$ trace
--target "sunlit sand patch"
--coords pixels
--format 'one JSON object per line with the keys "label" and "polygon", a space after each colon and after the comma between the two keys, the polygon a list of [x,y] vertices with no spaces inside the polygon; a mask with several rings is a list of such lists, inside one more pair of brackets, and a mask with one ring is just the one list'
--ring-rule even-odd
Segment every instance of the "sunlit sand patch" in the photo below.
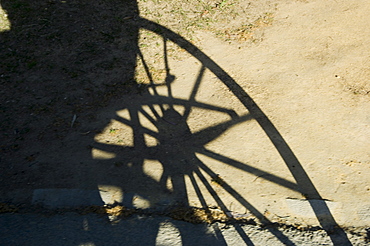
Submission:
{"label": "sunlit sand patch", "polygon": [[182,245],[181,234],[179,230],[175,225],[168,221],[166,221],[161,223],[160,223],[157,236],[156,239],[156,245],[164,245],[159,242],[167,242],[171,244],[169,245]]}
{"label": "sunlit sand patch", "polygon": [[116,157],[116,154],[109,152],[108,152],[98,149],[93,148],[92,151],[92,155],[93,159],[97,159],[104,160],[112,159]]}
{"label": "sunlit sand patch", "polygon": [[143,114],[143,113],[140,112],[139,115],[139,119],[141,126],[145,127],[146,128],[155,132],[157,132],[158,131],[154,124],[152,123],[148,117],[149,116],[143,115],[145,114],[148,114],[154,121],[155,119],[154,114],[150,115],[150,109],[145,110],[147,111],[142,111],[145,113]]}
{"label": "sunlit sand patch", "polygon": [[11,28],[11,24],[6,11],[3,9],[1,5],[0,6],[0,32],[2,32],[9,31]]}
{"label": "sunlit sand patch", "polygon": [[129,146],[133,146],[133,130],[131,126],[129,126],[118,120],[111,120],[111,121],[103,131],[102,131],[94,137],[94,140],[99,143],[109,144],[114,145]]}
{"label": "sunlit sand patch", "polygon": [[131,120],[130,114],[128,109],[126,109],[128,108],[117,111],[117,115],[123,118],[124,119]]}
{"label": "sunlit sand patch", "polygon": [[145,160],[143,167],[144,173],[146,174],[158,182],[159,182],[163,174],[163,168],[162,164],[158,161],[154,160]]}
{"label": "sunlit sand patch", "polygon": [[123,199],[123,193],[121,188],[116,186],[104,185],[100,185],[98,186],[100,195],[105,204],[111,204],[122,203]]}

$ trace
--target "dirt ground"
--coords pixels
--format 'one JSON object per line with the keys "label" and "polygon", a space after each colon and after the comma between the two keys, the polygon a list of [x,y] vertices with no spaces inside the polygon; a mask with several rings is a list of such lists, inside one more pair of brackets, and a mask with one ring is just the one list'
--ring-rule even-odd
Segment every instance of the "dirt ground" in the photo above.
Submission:
{"label": "dirt ground", "polygon": [[36,203],[74,205],[63,196],[63,202],[54,200],[60,194],[91,190],[91,197],[70,196],[82,204],[92,200],[104,203],[118,203],[128,207],[147,209],[156,207],[189,206],[218,209],[228,213],[232,217],[252,217],[262,223],[275,222],[308,226],[322,226],[327,232],[330,226],[370,227],[370,81],[370,57],[367,45],[370,41],[370,5],[364,0],[306,0],[246,1],[242,0],[202,1],[117,0],[79,1],[45,1],[1,0],[0,19],[0,184],[0,202],[19,204]]}

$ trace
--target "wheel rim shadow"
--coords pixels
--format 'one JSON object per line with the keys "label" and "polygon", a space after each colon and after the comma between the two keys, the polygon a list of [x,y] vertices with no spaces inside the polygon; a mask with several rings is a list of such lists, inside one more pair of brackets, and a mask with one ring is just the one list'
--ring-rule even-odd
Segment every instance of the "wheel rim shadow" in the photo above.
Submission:
{"label": "wheel rim shadow", "polygon": [[[189,100],[181,100],[172,97],[171,88],[171,77],[168,67],[166,81],[162,86],[168,86],[168,97],[160,96],[156,90],[157,85],[152,81],[148,87],[152,89],[152,94],[145,90],[146,99],[140,98],[141,102],[128,109],[130,113],[131,123],[124,119],[118,119],[123,123],[131,126],[137,134],[133,136],[135,146],[122,149],[121,147],[96,143],[95,147],[106,151],[119,153],[123,156],[128,156],[135,152],[139,156],[129,165],[136,168],[136,174],[140,173],[141,179],[132,180],[133,183],[145,183],[150,180],[143,188],[151,187],[149,194],[159,194],[156,190],[161,191],[166,190],[166,181],[171,180],[176,201],[181,201],[180,205],[188,206],[188,204],[184,175],[189,177],[203,207],[207,207],[207,204],[194,177],[198,177],[221,209],[227,213],[228,208],[209,183],[203,172],[215,180],[218,175],[197,158],[195,153],[200,153],[255,175],[266,173],[258,169],[211,151],[204,147],[206,143],[216,138],[225,131],[233,126],[245,121],[255,119],[266,134],[284,161],[296,183],[293,183],[270,174],[268,180],[303,194],[311,206],[321,226],[328,234],[335,245],[351,245],[345,233],[338,225],[324,200],[319,193],[297,158],[278,130],[254,101],[237,82],[210,58],[192,44],[179,35],[164,27],[145,19],[139,19],[139,27],[150,31],[163,37],[164,43],[168,40],[176,44],[201,62],[202,66],[193,90],[196,91],[205,69],[210,70],[233,94],[244,106],[248,110],[247,114],[238,117],[232,109],[222,108],[212,108],[212,105],[201,105],[195,101],[195,94],[191,96]],[[228,114],[231,119],[192,135],[186,122],[191,107],[199,107],[215,110]],[[264,224],[273,224],[270,220],[266,217],[231,186],[224,181],[221,186],[224,190],[238,201]],[[143,169],[144,159],[152,159],[159,160],[164,170],[162,176],[158,182],[154,182],[144,174]],[[158,130],[158,132],[151,132],[147,129],[143,129],[140,123],[138,112],[142,113]],[[144,132],[159,140],[160,145],[148,148],[143,137]],[[271,228],[270,232],[282,241],[293,243],[283,234],[279,231]],[[238,225],[234,226],[247,243],[251,241]],[[137,105],[148,105],[152,115],[150,115]],[[183,114],[176,110],[173,105],[181,105],[185,107]],[[198,141],[198,135],[207,135],[207,141]],[[188,141],[192,143],[192,147],[181,151]],[[139,55],[145,64],[143,56],[139,50]],[[128,203],[133,203],[131,196]],[[146,66],[147,74],[151,73]],[[159,110],[154,108],[154,105],[158,106]]]}

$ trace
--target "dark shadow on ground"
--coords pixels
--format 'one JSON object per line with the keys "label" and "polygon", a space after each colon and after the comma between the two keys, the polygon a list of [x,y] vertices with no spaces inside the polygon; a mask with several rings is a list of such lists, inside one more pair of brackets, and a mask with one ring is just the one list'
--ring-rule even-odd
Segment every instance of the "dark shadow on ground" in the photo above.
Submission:
{"label": "dark shadow on ground", "polygon": [[[173,220],[161,217],[141,217],[143,218],[132,217],[121,221],[112,226],[103,218],[95,215],[82,215],[78,216],[73,214],[57,215],[47,218],[28,214],[24,216],[14,215],[3,215],[0,217],[1,221],[0,232],[1,241],[3,245],[18,245],[41,246],[49,245],[60,246],[87,245],[132,245],[134,246],[163,244],[168,245],[172,244],[177,245],[205,245],[209,246],[216,245],[227,245],[223,239],[217,236],[217,229],[216,225],[211,226],[213,233],[209,233],[205,236],[205,231],[210,231],[209,225],[200,224],[189,226],[187,222]],[[166,232],[165,239],[162,234],[162,239],[158,239],[158,227],[162,227],[160,233]],[[186,232],[187,237],[183,236],[179,237],[179,232]],[[163,227],[167,228],[163,232]]]}
{"label": "dark shadow on ground", "polygon": [[[123,202],[125,206],[133,206],[135,195],[140,195],[157,206],[189,206],[185,177],[189,177],[204,208],[208,206],[195,179],[199,179],[223,211],[229,211],[208,180],[217,179],[217,174],[197,157],[196,152],[256,175],[263,175],[267,180],[302,193],[311,203],[321,225],[327,232],[335,245],[351,245],[345,234],[338,226],[325,203],[291,149],[275,127],[249,95],[218,65],[188,41],[164,27],[147,20],[139,18],[136,1],[33,1],[1,1],[2,7],[8,12],[12,30],[0,34],[1,69],[0,74],[2,123],[1,166],[2,201],[32,202],[33,191],[37,189],[76,189],[95,190],[98,197],[98,185],[103,184],[122,188],[126,195]],[[194,85],[192,94],[188,100],[173,98],[171,91],[172,78],[167,67],[167,77],[162,86],[168,86],[168,96],[157,94],[155,83],[143,88],[138,86],[134,79],[137,56],[145,61],[138,47],[138,33],[141,28],[149,30],[180,46],[203,64]],[[294,178],[296,184],[207,149],[204,145],[217,138],[229,128],[252,118],[258,122],[282,157]],[[238,115],[232,109],[196,102],[195,97],[205,69],[210,70],[224,83],[246,108],[246,114]],[[127,146],[97,143],[93,137],[113,119],[132,128],[133,136],[133,146]],[[200,108],[229,115],[229,120],[194,133],[190,131],[187,121],[191,108]],[[264,224],[272,223],[226,182],[221,182],[222,188],[237,200]],[[159,182],[147,175],[143,169],[144,159],[160,161],[164,172]],[[96,160],[91,158],[91,147],[115,154],[110,160]],[[271,228],[270,232],[283,242],[293,245],[283,233],[276,229]],[[139,114],[144,116],[157,130],[153,131],[140,123]],[[145,134],[155,138],[159,144],[147,147],[144,137]],[[116,110],[128,109],[130,120],[117,116]],[[236,229],[247,244],[254,245],[236,223]],[[96,113],[106,107],[106,120],[96,120]],[[188,235],[179,228],[184,246]],[[172,183],[172,191],[166,187],[167,182]],[[175,106],[181,106],[183,111],[179,111]],[[324,207],[325,217],[321,216]]]}

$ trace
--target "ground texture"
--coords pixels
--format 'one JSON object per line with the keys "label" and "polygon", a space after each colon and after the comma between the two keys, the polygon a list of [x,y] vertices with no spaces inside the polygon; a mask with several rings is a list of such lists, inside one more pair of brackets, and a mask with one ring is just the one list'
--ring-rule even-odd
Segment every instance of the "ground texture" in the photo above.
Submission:
{"label": "ground texture", "polygon": [[[370,41],[370,7],[366,1],[339,0],[335,1],[245,1],[241,0],[205,1],[132,1],[104,0],[91,2],[77,1],[45,1],[1,0],[0,5],[0,199],[2,212],[22,211],[27,205],[55,209],[110,204],[136,210],[161,212],[186,221],[188,217],[172,213],[179,210],[189,216],[189,206],[192,219],[209,223],[242,220],[254,225],[284,225],[296,228],[316,228],[339,236],[329,236],[334,245],[349,245],[348,230],[355,230],[365,240],[370,222],[370,138],[370,57],[367,45]],[[195,211],[202,211],[197,218]],[[280,240],[278,234],[271,234]]]}

